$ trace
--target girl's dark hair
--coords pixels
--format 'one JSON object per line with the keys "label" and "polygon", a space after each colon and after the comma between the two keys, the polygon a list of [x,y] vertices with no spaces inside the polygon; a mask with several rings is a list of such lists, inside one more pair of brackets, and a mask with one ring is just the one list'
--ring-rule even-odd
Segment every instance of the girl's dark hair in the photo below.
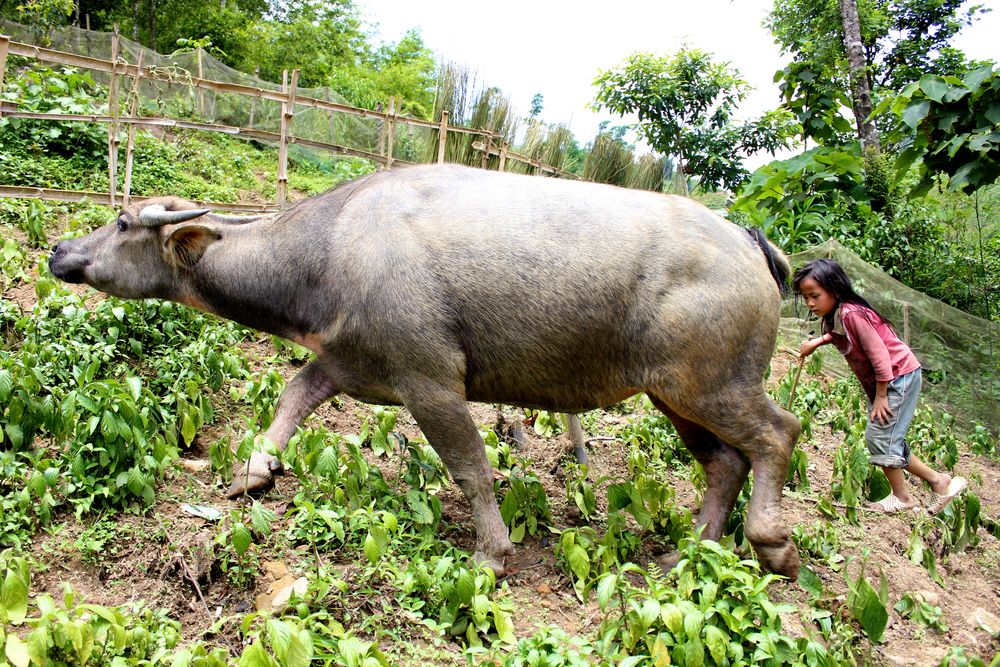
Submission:
{"label": "girl's dark hair", "polygon": [[[821,258],[807,263],[796,271],[792,280],[794,292],[797,296],[801,294],[801,282],[807,278],[812,278],[825,290],[833,295],[838,303],[850,303],[863,306],[868,309],[883,322],[892,327],[891,322],[880,313],[866,300],[853,289],[850,279],[842,267],[834,260]],[[832,328],[832,322],[833,313],[829,313],[824,319],[824,325],[828,328]]]}

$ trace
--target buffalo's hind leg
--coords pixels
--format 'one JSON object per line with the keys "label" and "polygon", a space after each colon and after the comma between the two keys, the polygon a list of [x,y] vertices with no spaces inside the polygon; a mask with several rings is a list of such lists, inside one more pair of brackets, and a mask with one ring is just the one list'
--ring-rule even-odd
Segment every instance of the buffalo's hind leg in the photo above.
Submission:
{"label": "buffalo's hind leg", "polygon": [[688,419],[683,418],[657,397],[651,396],[653,404],[668,416],[687,448],[704,469],[707,486],[696,522],[696,527],[704,527],[701,534],[704,538],[717,541],[721,538],[727,521],[750,470],[750,462],[739,450],[720,440],[717,436],[707,429]]}
{"label": "buffalo's hind leg", "polygon": [[422,382],[404,392],[403,401],[433,448],[444,462],[453,478],[471,504],[474,518],[477,540],[473,560],[491,568],[499,577],[505,573],[505,558],[514,554],[514,548],[499,512],[493,488],[493,472],[486,456],[484,444],[463,396],[436,383]]}
{"label": "buffalo's hind leg", "polygon": [[[799,573],[799,555],[781,516],[781,495],[792,453],[801,429],[798,418],[774,404],[759,384],[751,387],[717,387],[712,395],[678,397],[673,402],[658,394],[657,399],[668,409],[667,414],[676,413],[682,423],[692,423],[716,436],[718,446],[700,455],[692,448],[695,457],[704,456],[713,468],[706,467],[709,488],[699,522],[706,524],[705,538],[720,534],[746,475],[746,460],[755,475],[745,523],[745,533],[763,566],[769,570],[795,579]],[[695,440],[703,445],[710,442],[703,434]],[[720,481],[712,482],[713,475],[721,475]],[[719,528],[709,529],[716,520]],[[732,444],[732,452],[725,447]],[[742,455],[734,459],[733,453]]]}

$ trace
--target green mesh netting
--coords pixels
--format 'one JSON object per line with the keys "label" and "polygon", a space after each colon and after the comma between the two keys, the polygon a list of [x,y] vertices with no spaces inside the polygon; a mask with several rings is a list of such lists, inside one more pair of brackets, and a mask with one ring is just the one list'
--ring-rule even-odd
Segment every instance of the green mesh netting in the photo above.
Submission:
{"label": "green mesh netting", "polygon": [[[830,258],[841,264],[852,281],[854,288],[891,322],[898,335],[909,344],[924,368],[924,395],[926,400],[964,420],[981,422],[995,432],[1000,426],[1000,325],[966,313],[904,285],[833,239],[789,257],[793,270],[816,258]],[[803,339],[819,333],[819,324],[802,302],[791,298],[783,306],[780,344],[796,350]],[[839,376],[850,375],[850,370],[837,351],[826,345],[822,349],[825,370]]]}
{"label": "green mesh netting", "polygon": [[[137,64],[142,53],[142,68],[153,67],[169,81],[143,79],[138,92],[140,100],[138,115],[177,118],[278,133],[280,128],[281,102],[238,94],[201,89],[190,86],[191,79],[199,76],[198,53],[193,51],[164,55],[122,37],[119,42],[119,62]],[[383,122],[382,117],[365,117],[296,104],[290,128],[293,137],[340,146],[376,154]],[[107,60],[111,59],[113,34],[70,27],[53,32],[49,49]],[[417,127],[397,123],[394,132],[393,158],[404,161],[422,162],[435,146],[437,131],[431,128]],[[201,56],[201,78],[279,92],[281,86],[231,68],[204,52]],[[36,37],[31,28],[0,18],[0,31],[15,41],[36,44]],[[300,88],[295,89],[297,98],[308,98],[348,105],[344,98],[329,88]],[[131,79],[119,79],[119,99],[124,99],[130,89]],[[92,70],[94,80],[106,86],[110,75]],[[295,149],[325,156],[329,152],[300,145]]]}

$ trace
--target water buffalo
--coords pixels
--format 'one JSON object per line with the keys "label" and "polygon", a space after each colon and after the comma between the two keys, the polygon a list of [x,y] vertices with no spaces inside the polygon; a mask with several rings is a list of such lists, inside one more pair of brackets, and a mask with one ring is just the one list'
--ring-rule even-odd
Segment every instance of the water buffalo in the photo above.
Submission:
{"label": "water buffalo", "polygon": [[[285,388],[265,438],[283,449],[299,424],[319,405],[341,392],[368,403],[405,405],[472,505],[477,537],[475,558],[501,572],[513,548],[495,502],[492,472],[466,401],[501,403],[574,413],[609,405],[642,391],[672,420],[684,442],[706,471],[707,487],[698,519],[705,537],[717,540],[750,469],[755,475],[744,531],[765,567],[795,577],[800,560],[781,518],[781,491],[800,426],[798,420],[767,397],[762,380],[774,347],[787,261],[766,240],[724,220],[690,199],[608,186],[442,165],[403,168],[359,178],[277,214],[239,224],[172,196],[136,203],[121,211],[116,222],[56,246],[49,265],[55,276],[125,298],[157,297],[177,301],[298,342],[318,355]],[[229,495],[268,487],[280,466],[273,456],[256,452],[250,463],[249,490],[240,471]]]}

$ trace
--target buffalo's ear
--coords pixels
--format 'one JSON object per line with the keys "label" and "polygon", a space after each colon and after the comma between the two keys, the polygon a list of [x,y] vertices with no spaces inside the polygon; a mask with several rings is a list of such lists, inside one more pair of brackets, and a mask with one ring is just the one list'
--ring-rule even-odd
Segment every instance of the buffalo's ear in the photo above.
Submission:
{"label": "buffalo's ear", "polygon": [[200,259],[207,248],[222,237],[216,231],[204,226],[192,224],[180,226],[169,234],[164,244],[168,262],[178,267],[192,268]]}

